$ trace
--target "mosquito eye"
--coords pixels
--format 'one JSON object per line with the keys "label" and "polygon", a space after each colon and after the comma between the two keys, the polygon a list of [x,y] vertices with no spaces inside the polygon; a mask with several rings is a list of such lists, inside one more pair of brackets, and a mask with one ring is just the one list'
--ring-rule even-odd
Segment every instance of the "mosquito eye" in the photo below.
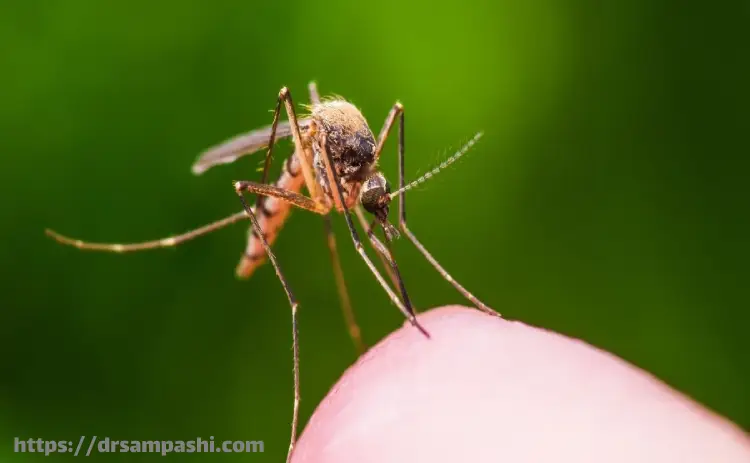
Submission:
{"label": "mosquito eye", "polygon": [[361,202],[366,211],[375,214],[380,208],[379,200],[385,193],[386,195],[384,188],[380,186],[372,186],[374,187],[367,188],[362,191],[361,198]]}

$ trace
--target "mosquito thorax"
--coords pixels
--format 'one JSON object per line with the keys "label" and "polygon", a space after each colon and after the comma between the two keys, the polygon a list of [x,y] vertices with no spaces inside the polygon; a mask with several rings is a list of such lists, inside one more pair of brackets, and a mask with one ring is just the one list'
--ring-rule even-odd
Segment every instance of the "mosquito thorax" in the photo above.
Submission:
{"label": "mosquito thorax", "polygon": [[[359,182],[367,178],[375,157],[376,142],[374,136],[361,112],[352,104],[343,100],[329,100],[313,107],[312,116],[315,122],[315,132],[326,134],[326,147],[339,176],[345,182]],[[314,140],[313,147],[316,160],[316,167],[323,168],[320,156],[320,146]]]}

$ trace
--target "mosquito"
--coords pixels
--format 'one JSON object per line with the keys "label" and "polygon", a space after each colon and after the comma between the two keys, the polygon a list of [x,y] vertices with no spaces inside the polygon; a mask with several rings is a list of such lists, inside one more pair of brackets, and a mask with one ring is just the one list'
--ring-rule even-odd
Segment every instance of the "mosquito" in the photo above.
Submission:
{"label": "mosquito", "polygon": [[[58,242],[84,250],[102,251],[119,253],[171,247],[247,218],[251,221],[246,248],[236,268],[237,277],[248,279],[267,257],[273,266],[291,307],[292,321],[294,400],[290,442],[287,458],[289,463],[296,443],[300,397],[299,374],[299,356],[298,303],[271,248],[293,206],[323,215],[332,265],[342,308],[350,337],[360,353],[364,350],[359,327],[354,317],[330,221],[332,210],[343,214],[356,250],[394,304],[412,325],[428,339],[430,335],[418,322],[390,245],[400,233],[388,220],[390,202],[399,197],[399,228],[441,275],[480,310],[495,317],[500,315],[478,299],[450,275],[426,249],[407,226],[405,192],[426,181],[466,153],[483,134],[478,133],[452,156],[408,185],[405,180],[404,131],[404,106],[398,102],[393,105],[376,139],[361,111],[340,96],[321,99],[314,81],[308,87],[310,95],[310,114],[298,120],[290,91],[285,87],[280,90],[271,125],[236,136],[203,152],[192,167],[193,174],[199,175],[215,165],[232,163],[238,158],[267,147],[262,182],[234,181],[233,187],[244,209],[228,217],[182,234],[152,241],[124,244],[87,242],[67,237],[51,230],[45,232]],[[377,165],[387,137],[398,120],[399,188],[393,192]],[[290,137],[294,140],[294,153],[286,159],[279,179],[273,184],[267,183],[274,146],[278,139]],[[353,210],[400,295],[395,293],[366,252],[352,218]],[[243,193],[257,194],[255,204],[251,208]],[[374,233],[379,226],[383,230],[385,245]],[[289,121],[279,122],[282,104]],[[374,216],[369,223],[363,210]],[[300,193],[304,184],[309,196]]]}

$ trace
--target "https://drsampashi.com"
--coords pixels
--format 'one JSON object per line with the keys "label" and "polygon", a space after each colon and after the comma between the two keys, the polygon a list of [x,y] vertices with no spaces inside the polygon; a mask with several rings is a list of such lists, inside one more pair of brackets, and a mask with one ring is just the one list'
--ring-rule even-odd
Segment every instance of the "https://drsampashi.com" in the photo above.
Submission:
{"label": "https://drsampashi.com", "polygon": [[89,456],[93,453],[157,453],[165,456],[171,453],[260,453],[264,452],[264,441],[246,441],[234,440],[216,441],[212,435],[207,439],[197,438],[193,440],[117,440],[109,437],[81,436],[78,440],[47,440],[39,438],[14,438],[13,446],[16,453],[40,453],[46,456],[55,453],[73,454],[75,456]]}

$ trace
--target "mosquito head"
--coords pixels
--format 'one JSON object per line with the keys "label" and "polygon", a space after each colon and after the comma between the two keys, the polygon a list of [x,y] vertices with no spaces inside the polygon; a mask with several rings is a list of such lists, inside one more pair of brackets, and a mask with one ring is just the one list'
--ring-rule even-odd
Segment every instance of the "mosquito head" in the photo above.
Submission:
{"label": "mosquito head", "polygon": [[365,210],[373,214],[382,225],[388,238],[392,239],[398,236],[397,230],[387,221],[391,199],[390,193],[391,191],[390,186],[384,175],[379,172],[375,172],[366,179],[363,183],[360,194],[360,201]]}
{"label": "mosquito head", "polygon": [[390,199],[389,195],[391,191],[389,184],[382,173],[376,172],[369,176],[363,183],[360,195],[360,201],[365,210],[373,214],[381,221],[386,220],[388,215]]}

